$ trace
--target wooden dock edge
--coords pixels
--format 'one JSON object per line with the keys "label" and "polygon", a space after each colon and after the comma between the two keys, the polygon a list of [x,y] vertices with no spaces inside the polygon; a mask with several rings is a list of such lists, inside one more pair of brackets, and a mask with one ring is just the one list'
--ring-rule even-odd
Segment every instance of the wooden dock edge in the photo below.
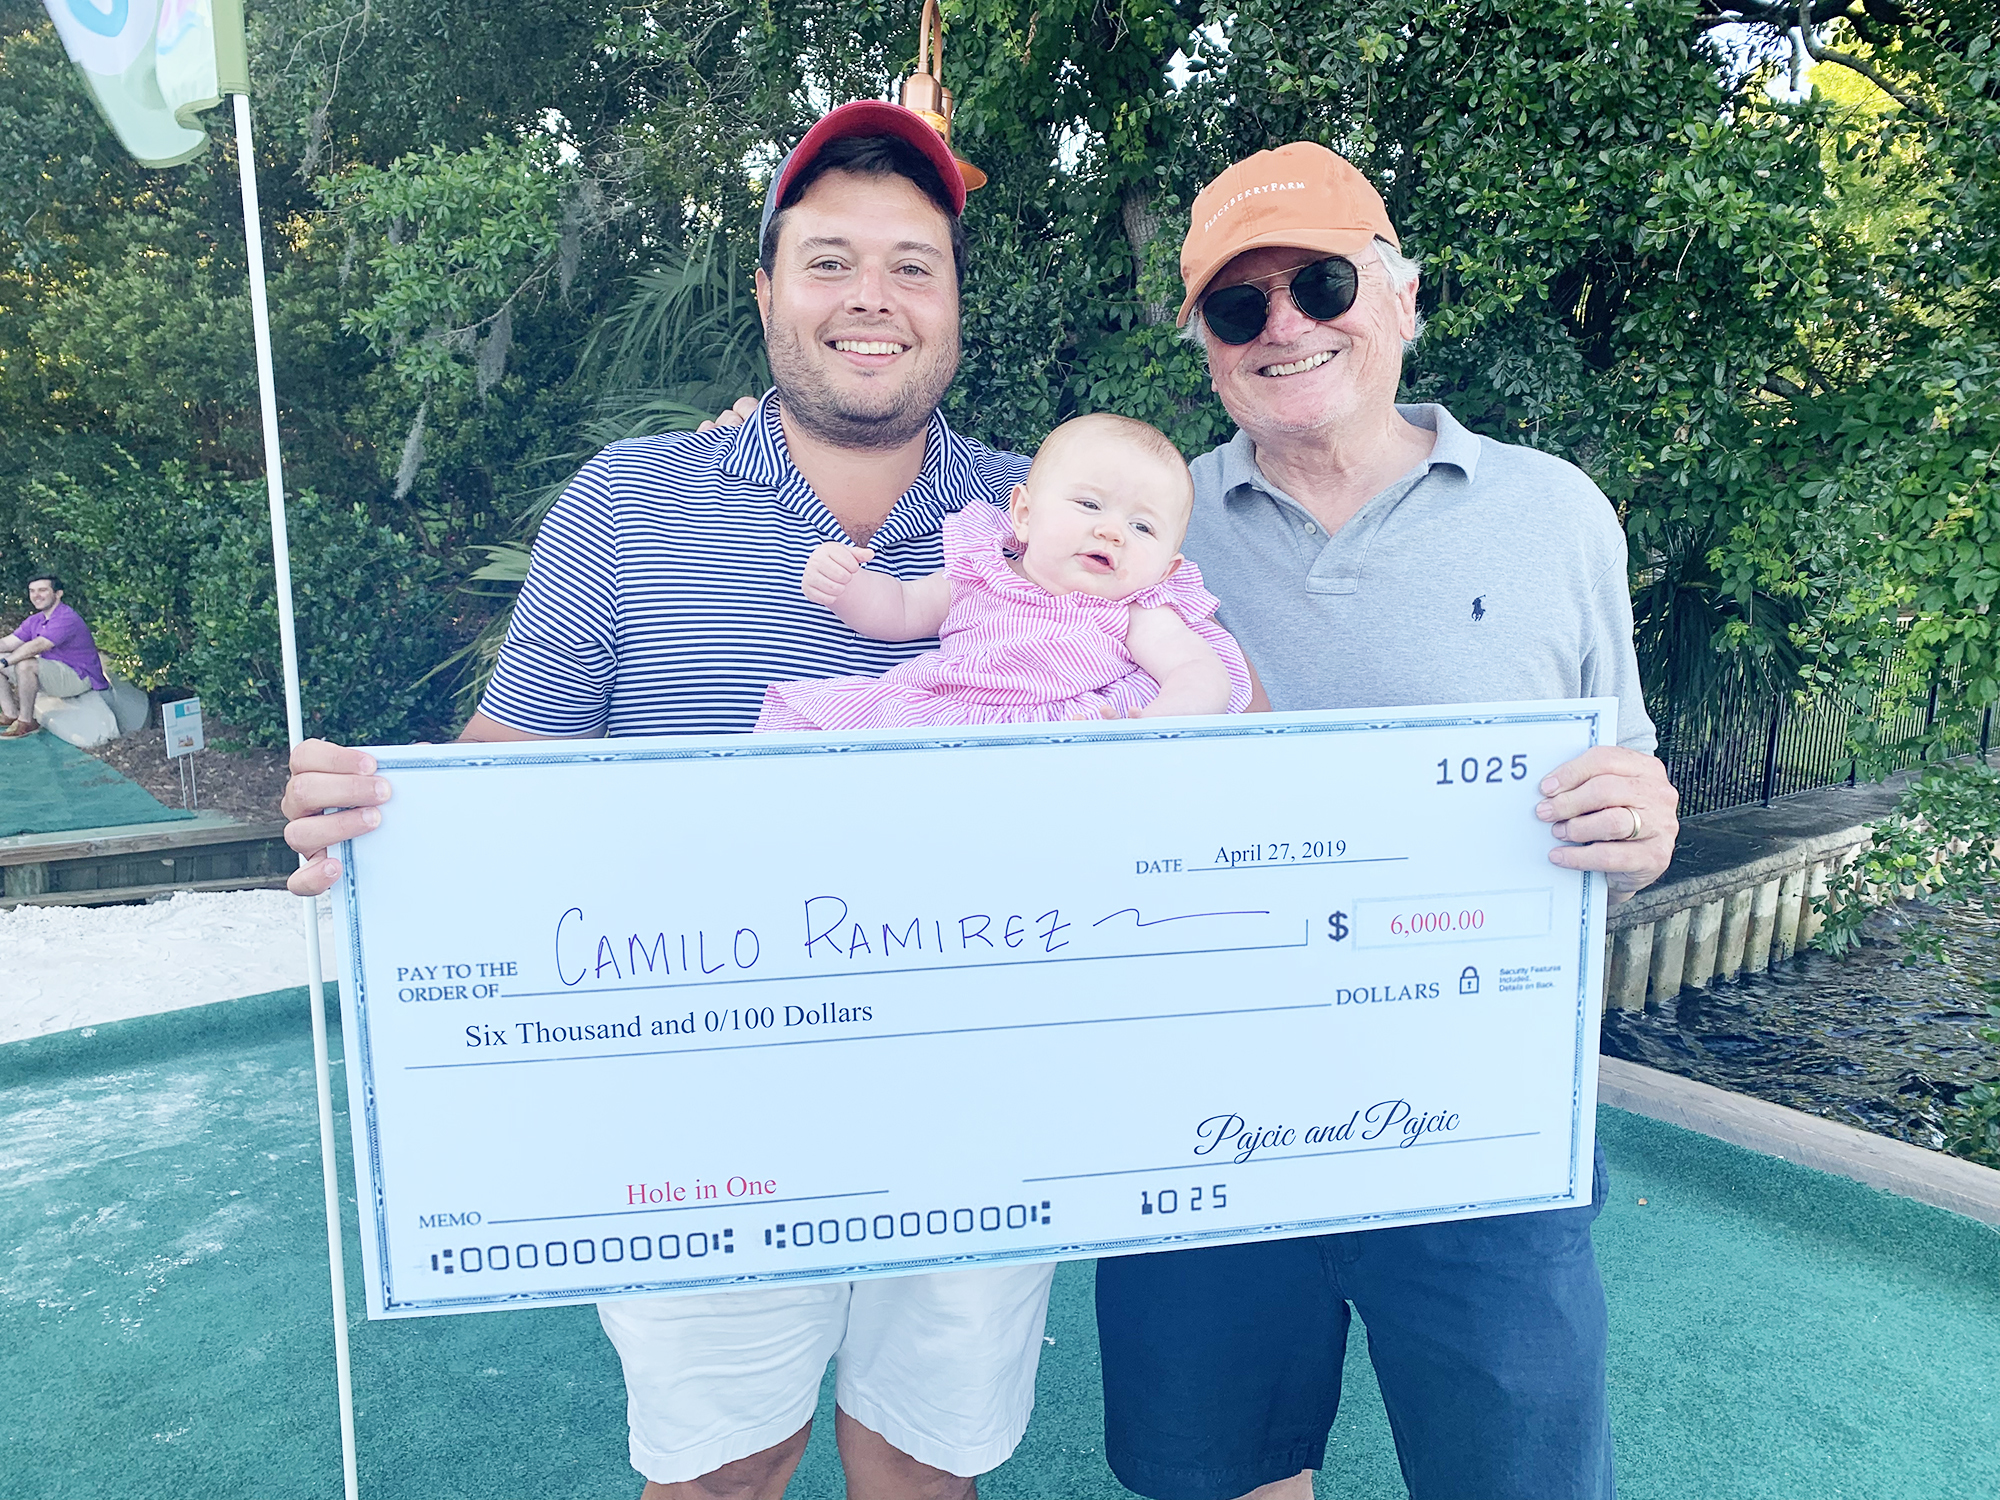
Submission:
{"label": "wooden dock edge", "polygon": [[2000,1171],[1761,1100],[1607,1056],[1600,1056],[1598,1102],[1953,1212],[2000,1228]]}
{"label": "wooden dock edge", "polygon": [[218,820],[78,831],[75,835],[27,836],[0,841],[0,911],[23,905],[85,905],[148,900],[177,892],[264,889],[282,885],[297,859],[284,841],[282,822],[246,824]]}

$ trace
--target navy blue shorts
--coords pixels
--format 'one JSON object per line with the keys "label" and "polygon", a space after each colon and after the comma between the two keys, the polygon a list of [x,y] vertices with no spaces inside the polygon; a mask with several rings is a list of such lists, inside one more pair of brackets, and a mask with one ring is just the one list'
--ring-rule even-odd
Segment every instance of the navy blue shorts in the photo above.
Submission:
{"label": "navy blue shorts", "polygon": [[1589,1231],[1608,1193],[1601,1150],[1595,1162],[1592,1207],[1107,1259],[1098,1264],[1096,1287],[1106,1406],[1106,1456],[1119,1481],[1150,1500],[1227,1500],[1321,1464],[1336,1413],[1350,1316],[1361,1314],[1411,1500],[1612,1500],[1615,1482],[1606,1395],[1606,1310]]}

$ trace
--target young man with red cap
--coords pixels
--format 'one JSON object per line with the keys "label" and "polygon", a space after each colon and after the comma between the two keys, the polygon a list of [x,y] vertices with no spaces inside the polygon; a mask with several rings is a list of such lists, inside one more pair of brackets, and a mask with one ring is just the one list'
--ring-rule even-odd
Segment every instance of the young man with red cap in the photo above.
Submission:
{"label": "young man with red cap", "polygon": [[[915,111],[872,101],[839,107],[817,123],[775,172],[766,202],[756,289],[775,386],[740,428],[614,444],[587,463],[542,524],[497,670],[461,739],[487,741],[750,730],[767,684],[785,679],[878,674],[936,643],[865,640],[799,591],[806,559],[824,541],[873,548],[872,567],[912,581],[940,569],[943,517],[969,504],[1004,505],[1029,462],[959,437],[936,410],[957,369],[966,177],[937,130]],[[851,1494],[877,1500],[963,1497],[1019,1443],[1032,1403],[1052,1266],[1003,1266],[901,1278],[606,1302],[599,1315],[624,1364],[633,1466],[647,1477],[646,1500],[780,1496],[803,1453],[827,1360],[838,1358],[836,1432]],[[285,801],[291,846],[314,857],[291,881],[300,895],[329,889],[339,872],[327,848],[378,825],[390,789],[362,753],[312,740],[297,748]]]}
{"label": "young man with red cap", "polygon": [[[1184,547],[1223,602],[1219,617],[1254,660],[1276,710],[1617,696],[1621,745],[1596,748],[1547,777],[1536,812],[1560,840],[1553,863],[1606,871],[1614,892],[1630,893],[1665,871],[1677,831],[1676,796],[1656,758],[1633,651],[1624,533],[1606,499],[1579,469],[1541,452],[1472,435],[1440,405],[1396,405],[1404,347],[1419,333],[1415,274],[1377,193],[1349,162],[1303,142],[1260,153],[1228,169],[1196,198],[1181,260],[1187,295],[1179,320],[1204,347],[1214,387],[1240,432],[1193,464],[1197,504]],[[1352,1311],[1360,1312],[1412,1500],[1608,1500],[1614,1487],[1606,1395],[1606,1312],[1589,1233],[1607,1186],[1600,1153],[1591,1207],[1102,1260],[1097,1281],[1110,1463],[1123,1483],[1153,1500],[1309,1500],[1335,1414]]]}

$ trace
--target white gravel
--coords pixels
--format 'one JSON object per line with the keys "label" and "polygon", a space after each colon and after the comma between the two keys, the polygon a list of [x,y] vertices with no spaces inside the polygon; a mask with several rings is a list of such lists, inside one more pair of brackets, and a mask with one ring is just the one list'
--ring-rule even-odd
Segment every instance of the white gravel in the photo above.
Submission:
{"label": "white gravel", "polygon": [[[57,1031],[284,989],[306,983],[306,952],[300,900],[278,890],[180,894],[151,904],[92,907],[21,906],[0,913],[0,1044]],[[323,974],[330,982],[336,977],[330,904],[322,897],[320,918]]]}

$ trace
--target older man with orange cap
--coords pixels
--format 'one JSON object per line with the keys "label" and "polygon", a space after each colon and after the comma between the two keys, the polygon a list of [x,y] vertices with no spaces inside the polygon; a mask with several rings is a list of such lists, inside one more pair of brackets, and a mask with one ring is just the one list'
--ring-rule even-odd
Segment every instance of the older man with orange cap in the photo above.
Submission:
{"label": "older man with orange cap", "polygon": [[[1206,352],[1213,386],[1240,432],[1193,464],[1197,504],[1186,542],[1279,711],[1610,695],[1620,700],[1620,745],[1595,748],[1542,782],[1536,814],[1552,826],[1554,864],[1606,872],[1615,893],[1628,894],[1665,871],[1677,831],[1676,796],[1656,758],[1633,649],[1624,534],[1608,501],[1581,471],[1550,455],[1471,434],[1441,406],[1396,404],[1403,352],[1419,331],[1416,278],[1378,194],[1348,161],[1305,142],[1260,153],[1228,169],[1197,197],[1181,260],[1188,294],[1179,319]],[[1409,1491],[1416,1500],[1561,1500],[1614,1493],[1606,1397],[1606,1310],[1589,1234],[1607,1187],[1600,1154],[1591,1207],[1104,1260],[1097,1281],[1110,1462],[1123,1483],[1154,1500],[1309,1500],[1334,1419],[1351,1316],[1360,1312]]]}

